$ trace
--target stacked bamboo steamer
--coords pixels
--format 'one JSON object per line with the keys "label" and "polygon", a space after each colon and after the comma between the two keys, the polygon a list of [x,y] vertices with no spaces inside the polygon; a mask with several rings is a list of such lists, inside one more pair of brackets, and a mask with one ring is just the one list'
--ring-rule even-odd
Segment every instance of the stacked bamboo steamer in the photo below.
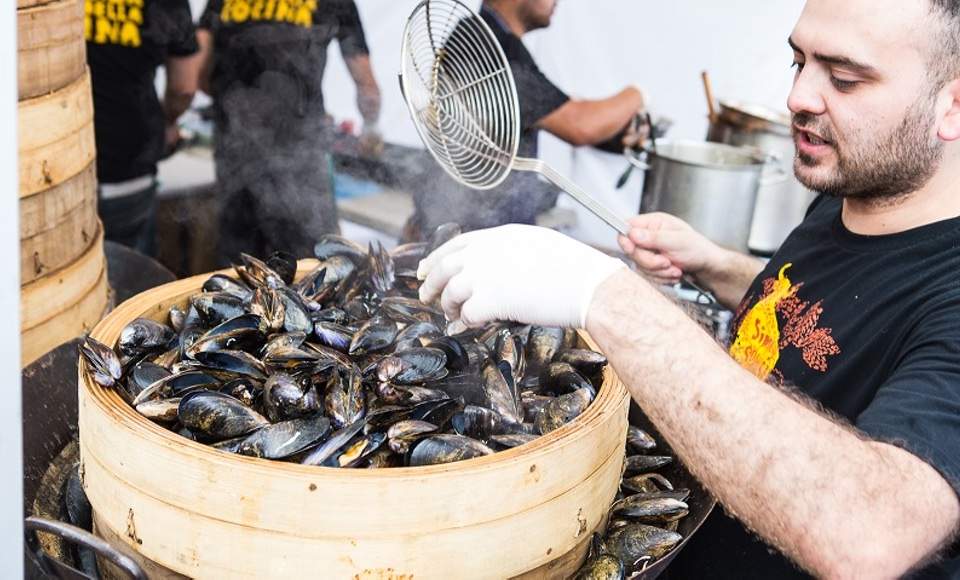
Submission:
{"label": "stacked bamboo steamer", "polygon": [[86,65],[83,0],[18,0],[18,90],[19,192],[20,200],[22,365],[26,365],[58,345],[89,330],[101,318],[108,304],[108,289],[101,228],[97,216],[96,200],[95,147],[90,77]]}
{"label": "stacked bamboo steamer", "polygon": [[[228,454],[184,438],[143,418],[115,392],[93,383],[80,364],[79,437],[84,486],[92,506],[97,534],[130,550],[152,578],[265,578],[444,579],[519,578],[531,580],[572,577],[586,555],[592,532],[601,527],[619,486],[623,466],[629,396],[612,369],[607,367],[598,397],[583,416],[529,444],[482,458],[439,466],[374,470],[313,467]],[[93,329],[90,337],[114,346],[123,327],[138,316],[166,322],[170,305],[184,305],[210,275],[202,275],[149,290],[122,304]],[[315,266],[315,262],[301,262],[301,275]]]}

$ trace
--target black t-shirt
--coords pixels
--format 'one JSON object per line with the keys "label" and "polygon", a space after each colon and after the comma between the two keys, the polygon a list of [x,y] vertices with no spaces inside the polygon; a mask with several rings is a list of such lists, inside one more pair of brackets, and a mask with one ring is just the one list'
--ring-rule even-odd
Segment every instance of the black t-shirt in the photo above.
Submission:
{"label": "black t-shirt", "polygon": [[301,167],[323,163],[323,137],[327,132],[322,85],[329,43],[336,38],[344,58],[369,54],[356,5],[350,0],[209,0],[198,26],[212,32],[214,43],[214,60],[210,81],[216,116],[218,180],[231,191],[248,186],[262,173],[288,172],[292,166]]}
{"label": "black t-shirt", "polygon": [[[739,329],[730,350],[732,356],[755,374],[779,384],[794,386],[872,438],[900,446],[932,465],[960,493],[960,246],[960,218],[947,220],[892,235],[864,236],[849,232],[841,221],[841,200],[819,197],[804,222],[790,236],[749,289],[733,327]],[[786,559],[750,535],[740,523],[724,515],[718,508],[671,566],[671,578],[776,578],[805,577]],[[960,574],[960,557],[956,546],[943,562],[921,572],[921,578],[945,578]]]}
{"label": "black t-shirt", "polygon": [[[421,226],[428,232],[444,222],[455,221],[470,230],[512,223],[534,223],[536,216],[554,205],[558,195],[557,189],[539,179],[535,173],[514,171],[502,184],[492,190],[476,191],[458,185],[435,169],[434,177],[417,195]],[[520,110],[520,136],[517,155],[524,158],[536,158],[538,154],[539,121],[569,101],[569,97],[549,80],[538,67],[521,39],[508,29],[493,11],[483,6],[479,15],[490,28],[502,48],[511,68],[516,86]]]}
{"label": "black t-shirt", "polygon": [[156,165],[164,150],[164,114],[154,83],[156,69],[170,57],[184,57],[194,54],[198,48],[188,0],[85,0],[87,55],[91,71],[94,103],[98,177],[101,182],[114,183],[156,173]]}

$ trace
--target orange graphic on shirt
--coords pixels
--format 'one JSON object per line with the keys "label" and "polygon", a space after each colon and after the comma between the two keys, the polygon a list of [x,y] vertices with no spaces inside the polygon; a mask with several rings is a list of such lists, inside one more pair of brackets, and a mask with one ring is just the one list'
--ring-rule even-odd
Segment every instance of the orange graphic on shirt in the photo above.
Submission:
{"label": "orange graphic on shirt", "polygon": [[776,313],[777,304],[797,291],[785,274],[792,264],[787,264],[781,269],[771,292],[759,301],[743,318],[735,340],[730,349],[730,355],[746,369],[761,379],[765,379],[773,371],[779,358],[780,331]]}
{"label": "orange graphic on shirt", "polygon": [[801,350],[802,359],[811,369],[821,372],[828,371],[828,358],[840,354],[841,350],[834,340],[831,329],[818,326],[823,310],[822,301],[811,304],[796,296],[803,283],[794,285],[786,276],[786,272],[792,265],[787,263],[780,271],[778,277],[764,280],[762,298],[743,315],[736,338],[730,350],[730,355],[745,368],[765,381],[774,372],[782,350],[792,346]]}

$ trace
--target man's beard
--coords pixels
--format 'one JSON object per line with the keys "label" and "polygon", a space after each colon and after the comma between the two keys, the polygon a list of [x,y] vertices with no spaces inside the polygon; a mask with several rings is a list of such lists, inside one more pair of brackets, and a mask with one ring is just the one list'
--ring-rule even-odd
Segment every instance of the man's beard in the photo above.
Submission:
{"label": "man's beard", "polygon": [[907,111],[902,123],[893,131],[869,142],[862,138],[864,131],[855,132],[852,139],[841,149],[829,127],[818,125],[816,117],[807,113],[793,114],[793,122],[796,127],[813,131],[829,140],[837,155],[837,165],[830,175],[824,177],[801,174],[802,168],[816,168],[820,162],[798,151],[795,161],[795,170],[798,180],[810,189],[834,197],[869,199],[889,199],[909,194],[923,187],[938,169],[944,150],[943,142],[929,136],[934,123],[934,94],[924,99],[918,99]]}

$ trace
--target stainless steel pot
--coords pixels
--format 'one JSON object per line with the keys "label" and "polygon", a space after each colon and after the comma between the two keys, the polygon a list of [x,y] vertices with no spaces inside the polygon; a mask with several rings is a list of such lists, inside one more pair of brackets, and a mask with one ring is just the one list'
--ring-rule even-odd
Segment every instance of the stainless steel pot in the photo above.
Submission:
{"label": "stainless steel pot", "polygon": [[766,160],[760,150],[706,142],[677,140],[673,141],[657,140],[656,149],[643,151],[644,159],[628,155],[634,165],[646,171],[640,209],[642,213],[660,211],[680,217],[701,233],[720,245],[743,252],[748,252],[748,242],[757,194]]}
{"label": "stainless steel pot", "polygon": [[767,168],[757,196],[748,246],[753,252],[770,255],[776,251],[788,235],[803,219],[806,211],[815,196],[794,178],[793,167],[795,147],[790,128],[791,121],[788,115],[765,107],[736,102],[721,102],[721,109],[717,118],[710,126],[707,137],[708,141],[739,146],[756,147],[779,161]]}

